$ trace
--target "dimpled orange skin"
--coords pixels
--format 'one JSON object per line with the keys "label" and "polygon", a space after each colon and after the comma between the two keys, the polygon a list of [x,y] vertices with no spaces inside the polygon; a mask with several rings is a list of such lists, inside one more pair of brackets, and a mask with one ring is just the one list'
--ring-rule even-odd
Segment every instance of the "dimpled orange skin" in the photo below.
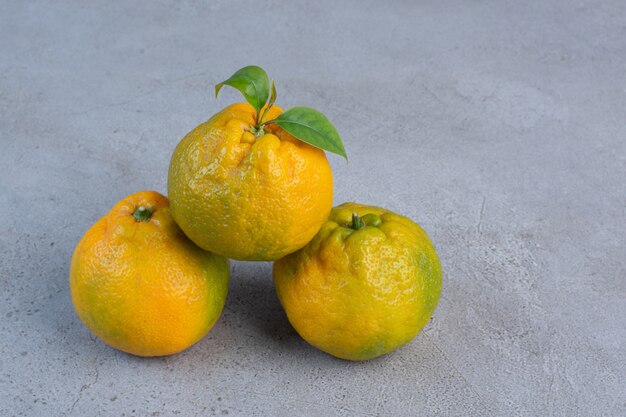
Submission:
{"label": "dimpled orange skin", "polygon": [[[144,191],[129,196],[121,201],[107,214],[91,227],[78,244],[73,256],[70,271],[70,284],[73,303],[79,317],[92,332],[111,347],[139,356],[160,356],[174,354],[187,348],[201,339],[215,323],[223,308],[228,290],[229,272],[228,260],[198,248],[183,234],[171,217],[167,198],[153,191]],[[137,221],[132,215],[139,206],[155,208],[148,221]]]}
{"label": "dimpled orange skin", "polygon": [[[247,102],[229,106],[187,134],[174,151],[169,169],[168,188],[173,217],[190,239],[202,248],[229,258],[244,260],[268,261],[277,259],[302,247],[314,236],[326,219],[332,207],[333,183],[331,168],[323,151],[294,138],[281,128],[272,124],[265,127],[266,134],[256,139],[247,131],[254,123],[254,109]],[[283,111],[275,105],[269,110],[266,121],[278,116]]]}
{"label": "dimpled orange skin", "polygon": [[[349,360],[367,360],[387,353],[407,343],[415,337],[428,321],[435,310],[441,292],[442,271],[435,249],[425,232],[411,220],[381,208],[351,203],[346,203],[333,209],[329,219],[310,243],[300,250],[281,259],[274,263],[274,282],[278,296],[293,327],[310,344],[334,356]],[[363,229],[353,230],[349,226],[353,212],[362,217],[369,213],[379,216],[380,224],[376,226],[366,225]]]}

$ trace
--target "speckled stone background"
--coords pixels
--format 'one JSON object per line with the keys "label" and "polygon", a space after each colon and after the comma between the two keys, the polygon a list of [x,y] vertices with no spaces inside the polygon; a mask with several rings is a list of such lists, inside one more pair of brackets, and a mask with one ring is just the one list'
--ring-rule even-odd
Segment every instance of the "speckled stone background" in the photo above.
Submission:
{"label": "speckled stone background", "polygon": [[[0,416],[429,416],[626,416],[626,3],[622,1],[316,1],[269,2],[215,1],[57,2],[1,0],[0,9]],[[273,292],[270,263],[233,263],[230,292],[222,318],[206,338],[187,351],[169,358],[139,359],[111,349],[92,337],[73,312],[68,290],[68,265],[74,246],[88,227],[125,195],[143,189],[166,190],[166,173],[171,151],[185,133],[239,96],[226,88],[218,100],[212,98],[212,85],[242,66],[254,63],[263,66],[276,81],[281,106],[308,105],[324,111],[342,133],[351,162],[329,155],[336,179],[335,202],[354,201],[380,205],[414,218],[428,231],[438,249],[445,272],[444,292],[434,318],[413,343],[383,358],[355,364],[331,358],[304,343],[290,327]]]}

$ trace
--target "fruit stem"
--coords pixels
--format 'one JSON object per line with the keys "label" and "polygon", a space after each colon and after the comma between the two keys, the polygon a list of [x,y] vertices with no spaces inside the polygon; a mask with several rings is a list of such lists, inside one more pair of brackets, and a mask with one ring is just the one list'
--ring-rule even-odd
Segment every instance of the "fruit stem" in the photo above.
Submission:
{"label": "fruit stem", "polygon": [[264,135],[265,133],[264,128],[263,130],[264,125],[259,125],[261,126],[255,125],[257,126],[251,126],[249,130],[252,134],[253,133],[256,138],[258,138]]}
{"label": "fruit stem", "polygon": [[139,206],[134,212],[132,215],[135,220],[139,222],[141,222],[149,220],[154,210],[154,208],[150,206],[146,207],[142,206]]}
{"label": "fruit stem", "polygon": [[363,221],[358,215],[355,211],[352,214],[352,223],[350,226],[352,229],[357,230],[361,229],[361,228],[365,227],[365,223]]}

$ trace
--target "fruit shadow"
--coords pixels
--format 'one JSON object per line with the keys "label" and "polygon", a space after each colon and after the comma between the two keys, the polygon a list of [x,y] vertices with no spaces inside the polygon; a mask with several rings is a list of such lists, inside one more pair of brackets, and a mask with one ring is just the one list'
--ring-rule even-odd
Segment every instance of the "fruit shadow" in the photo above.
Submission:
{"label": "fruit shadow", "polygon": [[222,318],[228,327],[248,329],[250,332],[269,339],[284,349],[300,349],[303,342],[290,324],[282,307],[276,295],[272,278],[272,264],[268,262],[240,262],[232,261],[231,266],[231,275],[229,292]]}

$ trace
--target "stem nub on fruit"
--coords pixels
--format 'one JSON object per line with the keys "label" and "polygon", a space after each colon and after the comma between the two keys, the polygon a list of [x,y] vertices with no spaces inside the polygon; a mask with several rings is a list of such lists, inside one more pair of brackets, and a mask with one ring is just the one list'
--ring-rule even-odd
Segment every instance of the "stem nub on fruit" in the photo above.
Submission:
{"label": "stem nub on fruit", "polygon": [[261,125],[259,126],[251,126],[250,128],[250,132],[257,138],[261,137],[265,134],[264,127],[266,125]]}
{"label": "stem nub on fruit", "polygon": [[361,217],[360,218],[355,211],[352,215],[352,223],[348,226],[354,230],[358,230],[366,226],[376,227],[380,225],[382,221],[378,215],[371,213],[369,213]]}
{"label": "stem nub on fruit", "polygon": [[350,226],[353,230],[358,230],[366,226],[365,225],[365,224],[361,218],[360,218],[356,212],[352,213],[352,222]]}
{"label": "stem nub on fruit", "polygon": [[135,220],[139,222],[141,222],[149,220],[154,210],[154,208],[150,206],[146,207],[142,206],[139,206],[134,212],[132,215]]}

